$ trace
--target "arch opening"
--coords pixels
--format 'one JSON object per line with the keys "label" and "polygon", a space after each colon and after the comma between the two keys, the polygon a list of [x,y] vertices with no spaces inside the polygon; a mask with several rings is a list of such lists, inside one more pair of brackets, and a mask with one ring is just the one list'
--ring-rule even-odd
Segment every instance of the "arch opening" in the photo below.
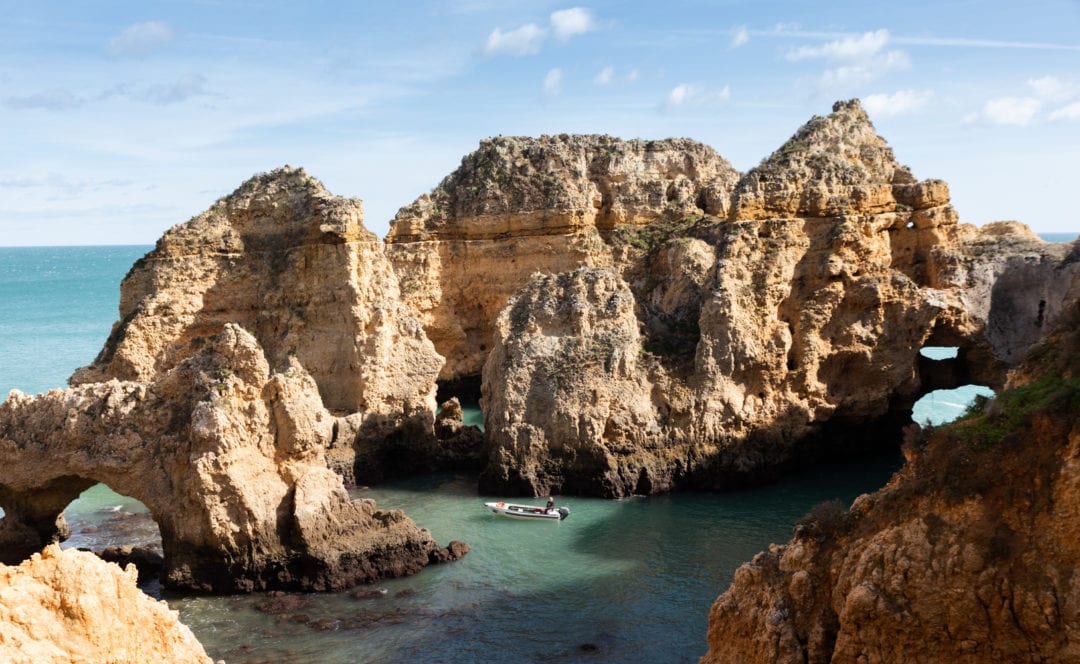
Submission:
{"label": "arch opening", "polygon": [[978,384],[973,381],[965,350],[962,346],[926,345],[920,349],[918,356],[919,397],[912,407],[911,419],[920,426],[945,424],[963,415],[979,396],[992,397],[995,393],[989,386]]}
{"label": "arch opening", "polygon": [[163,564],[163,550],[160,529],[147,507],[136,499],[119,494],[106,485],[84,477],[64,476],[53,480],[45,485],[24,493],[5,491],[0,496],[0,559],[7,564],[17,564],[53,541],[58,541],[62,548],[91,551],[107,561],[120,564],[135,563],[139,573],[139,586],[158,584]]}

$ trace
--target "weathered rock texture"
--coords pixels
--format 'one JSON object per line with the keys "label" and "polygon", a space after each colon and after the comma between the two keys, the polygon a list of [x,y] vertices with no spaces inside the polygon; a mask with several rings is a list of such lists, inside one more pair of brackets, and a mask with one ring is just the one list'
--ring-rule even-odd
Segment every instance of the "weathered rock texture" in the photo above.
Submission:
{"label": "weathered rock texture", "polygon": [[638,226],[703,214],[727,214],[730,191],[740,175],[710,148],[690,140],[626,141],[607,136],[565,134],[538,138],[512,137],[488,139],[432,192],[397,213],[387,239],[389,256],[399,276],[405,301],[417,314],[436,348],[447,360],[439,377],[449,379],[479,375],[490,348],[496,319],[506,300],[536,272],[552,274],[587,266],[608,266],[612,259],[601,237],[618,226]]}
{"label": "weathered rock texture", "polygon": [[633,295],[625,282],[609,269],[584,268],[559,275],[535,275],[500,314],[495,346],[485,367],[485,385],[499,385],[501,389],[488,389],[483,402],[494,456],[480,487],[507,487],[524,494],[556,488],[563,493],[605,493],[618,495],[637,485],[638,476],[622,477],[620,473],[654,464],[659,432],[650,385],[640,369],[642,351]]}
{"label": "weathered rock texture", "polygon": [[[1072,273],[1066,249],[1050,247],[1021,228],[1005,225],[979,231],[959,226],[943,181],[917,181],[877,133],[857,101],[838,103],[829,117],[816,117],[734,187],[729,216],[698,215],[621,229],[607,236],[614,272],[586,270],[565,278],[535,278],[509,302],[495,329],[494,350],[484,371],[486,429],[493,448],[483,488],[537,494],[570,491],[616,496],[688,486],[719,488],[774,475],[778,469],[806,456],[896,443],[913,402],[931,385],[940,387],[942,372],[923,382],[918,351],[925,345],[958,345],[963,351],[954,375],[999,386],[1018,351],[1029,346],[1056,314],[1069,287],[1053,280]],[[1041,296],[1044,321],[1012,333],[1002,324],[1020,309],[1036,309]]]}
{"label": "weathered rock texture", "polygon": [[62,551],[52,544],[17,567],[0,566],[0,660],[14,664],[76,663],[108,662],[118,664],[138,664],[158,662],[211,664],[212,660],[188,628],[179,621],[177,612],[143,594],[136,586],[134,567],[125,571],[86,552]]}
{"label": "weathered rock texture", "polygon": [[1008,389],[977,412],[926,437],[913,436],[905,450],[909,462],[880,492],[858,498],[848,511],[839,506],[816,508],[796,529],[794,539],[785,546],[774,546],[737,571],[731,587],[715,603],[710,613],[706,664],[894,662],[1080,662],[1080,495],[1080,361],[1080,309],[1074,303],[1060,334],[1035,349]]}
{"label": "weathered rock texture", "polygon": [[217,592],[247,591],[271,588],[325,590],[416,572],[428,563],[448,557],[427,533],[398,511],[379,511],[372,500],[350,500],[340,477],[328,469],[324,451],[334,432],[335,418],[323,407],[315,382],[296,360],[282,373],[272,373],[262,349],[251,335],[231,323],[221,333],[205,340],[199,352],[148,383],[112,381],[56,390],[35,398],[13,391],[0,407],[0,463],[6,470],[0,480],[0,552],[5,562],[17,562],[64,534],[62,510],[85,489],[98,481],[145,504],[160,528],[164,555],[164,582],[170,586]]}
{"label": "weathered rock texture", "polygon": [[333,196],[301,169],[286,167],[251,179],[202,214],[167,231],[152,251],[134,265],[121,286],[120,319],[97,360],[72,376],[73,385],[109,380],[149,381],[178,365],[229,322],[250,330],[262,347],[273,370],[285,371],[295,360],[314,378],[325,406],[338,413],[361,413],[356,429],[361,439],[380,440],[400,429],[406,437],[431,437],[436,375],[443,364],[417,321],[400,301],[397,281],[379,239],[363,228],[361,201]]}

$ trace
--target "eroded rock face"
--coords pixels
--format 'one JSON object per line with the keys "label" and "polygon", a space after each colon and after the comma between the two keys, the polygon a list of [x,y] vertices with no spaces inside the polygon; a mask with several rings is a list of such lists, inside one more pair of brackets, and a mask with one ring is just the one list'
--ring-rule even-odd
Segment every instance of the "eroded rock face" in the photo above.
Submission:
{"label": "eroded rock face", "polygon": [[340,477],[328,469],[324,451],[333,434],[335,418],[323,405],[315,382],[296,359],[283,373],[272,372],[256,339],[237,325],[226,324],[222,332],[206,340],[198,353],[147,383],[112,381],[53,391],[35,398],[13,391],[0,407],[0,463],[9,470],[0,479],[0,503],[6,514],[0,522],[0,549],[6,562],[17,562],[63,534],[62,510],[86,488],[99,481],[144,503],[160,527],[164,557],[164,582],[170,586],[217,592],[281,589],[327,590],[415,572],[444,554],[426,530],[421,530],[400,511],[379,511],[372,500],[350,500]]}
{"label": "eroded rock face", "polygon": [[626,141],[602,135],[562,135],[536,138],[512,137],[488,139],[433,191],[397,213],[387,238],[388,254],[400,278],[404,300],[418,316],[439,353],[448,359],[439,377],[446,380],[479,374],[491,346],[496,318],[510,296],[536,272],[552,274],[587,266],[611,266],[610,249],[601,238],[617,226],[639,226],[704,214],[724,215],[728,212],[729,194],[740,174],[710,148],[690,140]]}
{"label": "eroded rock face", "polygon": [[660,432],[657,413],[651,399],[651,387],[641,366],[641,344],[633,296],[625,282],[610,269],[584,268],[559,275],[535,275],[499,315],[495,346],[485,366],[482,408],[494,455],[481,482],[481,491],[509,490],[527,494],[600,492],[620,496],[637,487],[640,465],[657,466],[652,450]]}
{"label": "eroded rock face", "polygon": [[235,323],[254,334],[274,371],[285,371],[296,361],[314,379],[323,402],[332,412],[363,414],[357,428],[360,439],[384,437],[387,431],[404,430],[411,436],[431,436],[436,376],[443,363],[416,320],[400,301],[397,281],[379,239],[363,228],[361,201],[333,196],[301,169],[286,167],[252,178],[201,215],[168,231],[149,254],[135,264],[121,286],[120,319],[97,360],[71,377],[74,385],[115,379],[147,382],[174,368],[228,323]]}
{"label": "eroded rock face", "polygon": [[36,664],[44,662],[111,662],[130,664],[156,661],[198,664],[211,664],[212,660],[191,632],[165,602],[152,600],[137,588],[134,568],[123,571],[115,565],[103,562],[92,554],[72,550],[62,551],[55,544],[16,567],[0,565],[0,660],[14,664]]}
{"label": "eroded rock face", "polygon": [[[674,485],[717,488],[768,477],[784,465],[829,446],[888,444],[887,437],[865,435],[875,424],[904,420],[919,392],[918,351],[935,334],[948,330],[961,341],[980,329],[966,316],[957,286],[930,280],[932,248],[957,243],[960,235],[944,182],[917,182],[877,134],[857,102],[838,103],[830,117],[813,119],[787,144],[737,183],[729,218],[705,216],[623,230],[609,237],[619,273],[633,296],[619,312],[619,329],[639,328],[640,338],[626,332],[615,346],[605,345],[604,326],[576,324],[550,314],[565,309],[564,299],[573,298],[583,320],[608,320],[613,313],[608,302],[583,287],[567,290],[558,279],[531,282],[504,311],[496,330],[496,349],[484,371],[485,401],[496,409],[487,426],[494,450],[488,472],[489,487],[540,494],[569,489],[613,496],[670,489]],[[577,348],[604,348],[603,367],[621,366],[619,377],[570,361],[565,370],[577,377],[570,389],[554,390],[542,359],[552,354],[573,358]],[[625,417],[605,411],[608,390],[625,383],[636,396],[621,394],[613,401],[635,410]],[[576,480],[584,464],[590,465],[592,483]],[[527,406],[535,398],[545,403],[529,418]],[[630,437],[615,422],[633,423]]]}
{"label": "eroded rock face", "polygon": [[1046,243],[1024,225],[1016,222],[997,222],[980,227],[961,226],[958,242],[933,247],[928,262],[929,280],[934,287],[955,292],[960,304],[956,309],[966,318],[950,327],[966,332],[969,339],[975,339],[969,351],[978,355],[971,366],[1014,367],[1029,349],[1051,330],[1061,314],[1080,294],[1077,290],[1077,276],[1080,272],[1080,255],[1075,244]]}
{"label": "eroded rock face", "polygon": [[1080,396],[1079,313],[1074,303],[1058,335],[1034,350],[1010,387],[976,415],[934,432],[929,439],[914,437],[905,451],[909,462],[881,491],[858,498],[850,508],[816,509],[797,530],[791,543],[770,548],[739,569],[730,588],[715,602],[710,613],[706,664],[770,662],[1065,662],[1080,658],[1080,587],[1075,571],[1080,561],[1080,424],[1074,404]]}

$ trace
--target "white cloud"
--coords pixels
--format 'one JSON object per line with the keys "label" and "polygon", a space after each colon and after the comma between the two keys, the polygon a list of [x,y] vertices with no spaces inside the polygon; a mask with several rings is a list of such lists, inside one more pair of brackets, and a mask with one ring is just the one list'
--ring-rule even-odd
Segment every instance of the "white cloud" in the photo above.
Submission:
{"label": "white cloud", "polygon": [[967,116],[964,121],[971,123],[981,123],[1010,126],[1025,126],[1031,123],[1043,105],[1039,100],[1032,97],[1001,97],[987,101],[981,111]]}
{"label": "white cloud", "polygon": [[875,94],[864,97],[862,101],[863,106],[871,116],[878,118],[885,118],[912,113],[921,109],[926,105],[933,95],[931,91],[918,91],[908,89],[898,91],[891,95],[883,94]]}
{"label": "white cloud", "polygon": [[111,55],[118,57],[132,56],[137,57],[146,55],[170,42],[174,35],[172,28],[166,23],[162,21],[150,21],[132,25],[128,27],[119,35],[111,40],[107,46],[107,52]]}
{"label": "white cloud", "polygon": [[786,58],[792,61],[821,58],[836,62],[843,62],[856,61],[875,55],[882,50],[889,40],[889,32],[885,28],[872,32],[866,32],[859,36],[849,36],[825,44],[819,47],[804,46],[788,52]]}
{"label": "white cloud", "polygon": [[530,23],[516,29],[504,32],[500,28],[496,28],[489,36],[484,49],[485,54],[492,55],[508,55],[519,56],[530,55],[538,53],[547,37],[547,31],[534,23]]}
{"label": "white cloud", "polygon": [[1037,98],[1054,103],[1064,102],[1076,97],[1080,92],[1080,87],[1076,83],[1063,81],[1053,76],[1048,75],[1035,79],[1028,79],[1027,84]]}
{"label": "white cloud", "polygon": [[750,37],[749,32],[746,26],[741,26],[736,28],[731,37],[729,44],[729,48],[734,49],[739,47],[748,42]]}
{"label": "white cloud", "polygon": [[179,103],[198,96],[205,96],[209,94],[205,88],[206,78],[199,74],[186,74],[171,84],[150,86],[141,97],[146,101],[153,104],[164,105]]}
{"label": "white cloud", "polygon": [[85,101],[66,89],[56,88],[24,96],[11,96],[4,98],[3,102],[6,107],[17,110],[32,110],[39,109],[57,111],[70,110],[81,106]]}
{"label": "white cloud", "polygon": [[594,78],[593,80],[596,85],[605,86],[610,84],[614,77],[614,68],[610,65],[604,67]]}
{"label": "white cloud", "polygon": [[662,110],[673,110],[678,108],[699,107],[710,105],[717,105],[727,102],[730,98],[730,87],[725,85],[722,89],[710,89],[700,85],[691,83],[683,83],[673,88],[668,94],[661,106]]}
{"label": "white cloud", "polygon": [[880,78],[891,71],[905,70],[910,68],[910,59],[904,51],[890,51],[878,56],[868,58],[858,64],[847,64],[828,69],[821,76],[818,86],[822,92],[830,92],[838,89],[855,87],[867,84]]}
{"label": "white cloud", "polygon": [[562,89],[563,73],[560,68],[553,68],[547,72],[544,78],[543,85],[544,97],[554,97],[559,95]]}
{"label": "white cloud", "polygon": [[576,7],[568,9],[551,12],[550,21],[553,32],[556,39],[564,41],[575,35],[583,34],[596,29],[596,24],[588,9],[581,7]]}
{"label": "white cloud", "polygon": [[1052,112],[1049,116],[1051,120],[1061,120],[1080,121],[1080,100],[1069,104]]}
{"label": "white cloud", "polygon": [[486,55],[510,55],[515,56],[534,55],[540,51],[549,37],[565,42],[571,37],[598,29],[597,24],[590,11],[582,6],[552,12],[549,17],[550,28],[546,28],[534,23],[529,23],[513,30],[505,31],[497,27],[489,36],[483,50]]}
{"label": "white cloud", "polygon": [[839,90],[865,85],[884,76],[889,72],[909,69],[911,65],[910,56],[903,50],[884,50],[890,39],[889,30],[882,29],[857,36],[846,36],[819,46],[804,46],[787,52],[786,58],[793,62],[816,59],[824,60],[836,65],[824,71],[818,82],[818,89],[824,93],[834,93]]}
{"label": "white cloud", "polygon": [[638,80],[639,74],[639,70],[635,68],[628,73],[626,78],[627,82],[633,83]]}

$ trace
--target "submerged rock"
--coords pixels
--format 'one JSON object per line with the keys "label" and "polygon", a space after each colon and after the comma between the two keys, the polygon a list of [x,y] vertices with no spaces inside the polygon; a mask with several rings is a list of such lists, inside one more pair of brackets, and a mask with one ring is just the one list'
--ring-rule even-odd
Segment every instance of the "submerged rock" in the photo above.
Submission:
{"label": "submerged rock", "polygon": [[125,572],[115,565],[104,562],[89,552],[63,551],[53,544],[16,567],[0,565],[0,660],[13,663],[68,662],[111,662],[133,664],[152,661],[210,664],[212,660],[188,628],[179,621],[178,612],[169,609],[167,603],[149,598],[136,587],[136,570],[130,565]]}

